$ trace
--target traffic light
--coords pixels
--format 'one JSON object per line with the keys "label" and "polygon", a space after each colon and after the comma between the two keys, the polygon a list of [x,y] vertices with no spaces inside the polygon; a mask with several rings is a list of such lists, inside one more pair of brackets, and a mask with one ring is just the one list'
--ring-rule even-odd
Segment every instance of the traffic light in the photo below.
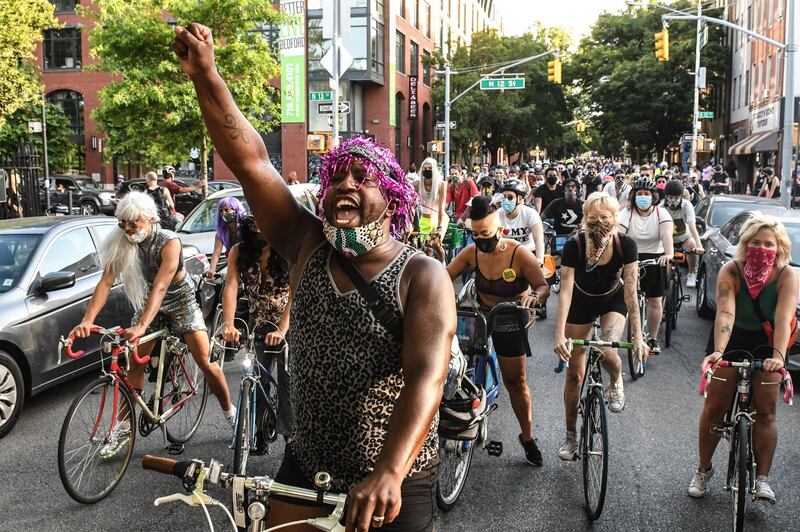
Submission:
{"label": "traffic light", "polygon": [[579,120],[576,124],[576,132],[577,132],[581,133],[586,131],[586,125],[584,122],[580,121]]}
{"label": "traffic light", "polygon": [[655,49],[656,57],[658,61],[669,61],[669,33],[668,28],[664,28],[661,32],[655,34]]}
{"label": "traffic light", "polygon": [[562,64],[559,59],[555,59],[548,62],[548,81],[553,83],[562,84]]}

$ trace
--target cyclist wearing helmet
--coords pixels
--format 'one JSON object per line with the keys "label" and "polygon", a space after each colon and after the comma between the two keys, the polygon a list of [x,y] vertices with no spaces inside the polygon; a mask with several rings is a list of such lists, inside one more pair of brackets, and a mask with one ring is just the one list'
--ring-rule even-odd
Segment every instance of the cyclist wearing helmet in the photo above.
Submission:
{"label": "cyclist wearing helmet", "polygon": [[[671,216],[674,224],[673,235],[673,242],[676,247],[680,245],[683,250],[704,253],[697,228],[695,214],[691,202],[684,198],[684,187],[679,181],[673,179],[668,182],[664,191],[665,199],[662,205]],[[686,284],[688,288],[696,288],[696,266],[697,260],[695,255],[688,255],[688,272]]]}
{"label": "cyclist wearing helmet", "polygon": [[662,300],[664,293],[666,274],[665,269],[672,257],[673,249],[673,223],[668,211],[654,203],[656,188],[655,182],[649,178],[639,178],[634,183],[630,205],[620,213],[618,221],[621,234],[625,234],[634,239],[638,248],[639,260],[658,259],[658,264],[646,267],[641,284],[647,299],[648,345],[652,354],[660,353],[657,335],[663,312]]}
{"label": "cyclist wearing helmet", "polygon": [[558,180],[558,172],[556,168],[550,166],[545,173],[545,183],[537,188],[534,193],[534,206],[537,213],[541,213],[555,199],[563,197],[563,189]]}
{"label": "cyclist wearing helmet", "polygon": [[194,192],[202,189],[206,184],[206,180],[202,179],[196,186],[182,186],[179,184],[174,182],[175,170],[173,166],[167,166],[163,168],[162,174],[164,180],[162,186],[168,189],[173,199],[175,198],[178,193],[185,193]]}
{"label": "cyclist wearing helmet", "polygon": [[544,233],[541,218],[537,212],[524,204],[524,199],[527,193],[527,186],[522,182],[516,179],[510,179],[503,182],[500,188],[503,197],[500,202],[501,208],[498,212],[499,223],[506,231],[506,236],[516,241],[534,253],[541,266],[544,256]]}
{"label": "cyclist wearing helmet", "polygon": [[718,194],[729,193],[730,189],[730,180],[728,175],[719,164],[714,167],[710,183],[710,187],[713,194]]}

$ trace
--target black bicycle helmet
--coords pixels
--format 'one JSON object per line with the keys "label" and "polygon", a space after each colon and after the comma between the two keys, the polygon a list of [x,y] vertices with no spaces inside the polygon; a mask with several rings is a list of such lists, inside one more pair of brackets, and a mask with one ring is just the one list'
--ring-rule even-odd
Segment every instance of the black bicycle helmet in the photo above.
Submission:
{"label": "black bicycle helmet", "polygon": [[648,177],[640,177],[634,181],[633,188],[634,193],[639,190],[648,190],[654,193],[657,189],[655,181]]}
{"label": "black bicycle helmet", "polygon": [[478,185],[482,187],[493,186],[494,186],[494,180],[490,177],[484,177],[479,181]]}
{"label": "black bicycle helmet", "polygon": [[500,187],[499,191],[502,192],[508,191],[512,191],[521,196],[525,196],[527,194],[528,190],[527,186],[521,181],[517,179],[509,179],[504,181]]}
{"label": "black bicycle helmet", "polygon": [[674,179],[667,182],[664,191],[665,196],[682,196],[684,191],[684,185],[679,181]]}

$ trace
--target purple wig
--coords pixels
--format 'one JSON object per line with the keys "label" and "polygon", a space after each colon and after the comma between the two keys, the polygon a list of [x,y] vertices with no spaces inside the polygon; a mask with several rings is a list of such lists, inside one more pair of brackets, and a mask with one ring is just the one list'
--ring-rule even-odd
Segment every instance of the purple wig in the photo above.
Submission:
{"label": "purple wig", "polygon": [[[221,212],[225,207],[233,209],[236,213],[237,220],[247,213],[242,203],[235,196],[230,196],[222,199],[219,203],[217,207],[216,235],[223,243],[225,250],[230,250],[233,245],[231,235],[228,229],[228,225],[222,220]],[[238,222],[237,227],[233,232],[233,236],[238,232]]]}
{"label": "purple wig", "polygon": [[398,238],[412,222],[417,203],[417,193],[406,178],[392,151],[380,146],[368,137],[356,136],[345,140],[338,146],[323,156],[320,171],[320,187],[318,195],[321,205],[330,189],[334,175],[338,172],[347,172],[355,159],[361,160],[366,175],[377,179],[378,186],[390,209],[394,209],[390,229],[393,237]]}

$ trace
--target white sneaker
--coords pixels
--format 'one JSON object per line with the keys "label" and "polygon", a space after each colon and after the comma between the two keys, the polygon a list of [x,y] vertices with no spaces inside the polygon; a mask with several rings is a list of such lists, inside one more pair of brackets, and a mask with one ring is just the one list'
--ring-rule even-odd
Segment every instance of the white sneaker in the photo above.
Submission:
{"label": "white sneaker", "polygon": [[226,413],[227,412],[223,412],[224,416],[225,416],[227,421],[230,423],[232,428],[234,427],[237,419],[237,409],[235,405],[233,405],[231,411]]}
{"label": "white sneaker", "polygon": [[128,443],[130,440],[130,423],[127,419],[116,423],[110,435],[109,435],[107,443],[102,446],[99,453],[102,460],[109,460],[116,456]]}
{"label": "white sneaker", "polygon": [[609,410],[614,413],[619,413],[624,409],[625,403],[625,398],[622,380],[621,378],[616,384],[609,385],[606,389],[606,395]]}
{"label": "white sneaker", "polygon": [[707,471],[704,471],[698,468],[690,484],[688,491],[689,496],[697,498],[701,498],[705,496],[707,491],[707,482],[713,477],[714,471],[713,467]]}
{"label": "white sneaker", "polygon": [[762,475],[761,476],[757,476],[755,484],[755,491],[754,500],[774,505],[776,501],[774,493],[767,482],[767,477]]}
{"label": "white sneaker", "polygon": [[566,461],[575,461],[577,458],[577,453],[578,445],[576,436],[576,432],[571,431],[567,431],[566,435],[558,454],[560,459]]}
{"label": "white sneaker", "polygon": [[697,285],[697,279],[696,274],[690,272],[687,276],[686,287],[689,288],[695,288]]}

